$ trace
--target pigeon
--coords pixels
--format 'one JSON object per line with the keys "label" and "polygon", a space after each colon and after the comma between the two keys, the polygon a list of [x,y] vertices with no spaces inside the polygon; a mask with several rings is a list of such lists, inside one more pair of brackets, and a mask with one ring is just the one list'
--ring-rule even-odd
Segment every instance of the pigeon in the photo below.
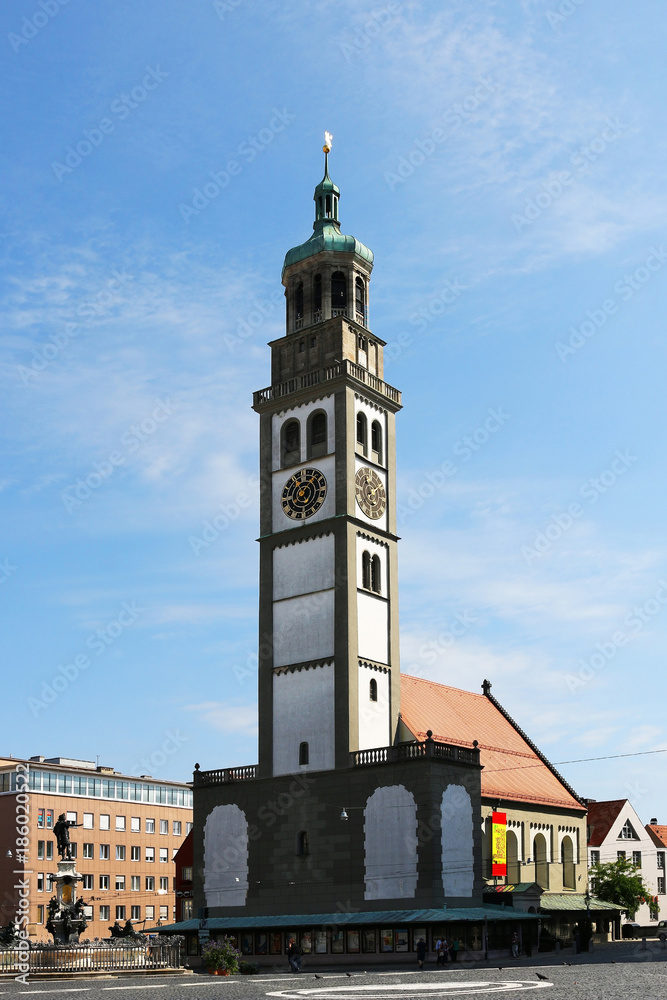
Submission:
{"label": "pigeon", "polygon": [[346,976],[350,978],[353,977],[351,976],[353,975],[348,972],[346,972]]}
{"label": "pigeon", "polygon": [[323,976],[316,974],[314,974],[316,979],[322,979],[323,977]]}
{"label": "pigeon", "polygon": [[503,971],[503,967],[500,967],[499,965],[498,970],[499,971]]}
{"label": "pigeon", "polygon": [[548,977],[543,975],[538,972],[536,972],[536,974],[537,978],[544,981],[548,981]]}

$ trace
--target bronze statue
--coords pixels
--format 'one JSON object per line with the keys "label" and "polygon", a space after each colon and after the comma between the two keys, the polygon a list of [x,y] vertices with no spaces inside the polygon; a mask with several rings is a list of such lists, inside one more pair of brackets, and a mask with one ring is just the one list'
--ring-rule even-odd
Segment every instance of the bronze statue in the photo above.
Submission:
{"label": "bronze statue", "polygon": [[70,839],[69,836],[69,828],[81,826],[84,824],[78,824],[72,821],[67,820],[65,814],[60,814],[53,830],[57,841],[57,849],[59,854],[63,860],[72,860]]}

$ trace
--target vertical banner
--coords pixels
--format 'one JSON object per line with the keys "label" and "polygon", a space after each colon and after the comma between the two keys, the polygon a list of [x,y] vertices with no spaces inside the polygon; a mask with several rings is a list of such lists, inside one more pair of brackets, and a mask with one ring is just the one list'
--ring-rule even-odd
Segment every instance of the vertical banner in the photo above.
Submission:
{"label": "vertical banner", "polygon": [[506,855],[506,813],[493,811],[492,816],[492,876],[506,876],[507,872]]}

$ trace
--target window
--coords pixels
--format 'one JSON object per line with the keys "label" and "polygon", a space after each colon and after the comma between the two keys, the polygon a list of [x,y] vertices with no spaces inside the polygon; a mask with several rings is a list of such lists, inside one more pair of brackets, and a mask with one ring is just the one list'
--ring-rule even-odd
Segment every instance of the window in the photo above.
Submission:
{"label": "window", "polygon": [[378,421],[373,421],[371,428],[371,448],[374,455],[379,464],[382,464],[382,427]]}
{"label": "window", "polygon": [[295,329],[298,330],[302,328],[303,324],[304,298],[304,291],[303,282],[299,282],[296,288],[294,300],[295,322]]}
{"label": "window", "polygon": [[163,892],[167,892],[169,889],[169,880],[168,875],[164,877],[160,877],[159,882],[159,891]]}
{"label": "window", "polygon": [[617,860],[625,860],[626,858],[626,851],[622,850],[618,851],[617,852]]}
{"label": "window", "polygon": [[146,876],[145,881],[145,887],[146,891],[155,891],[155,878],[152,876]]}
{"label": "window", "polygon": [[303,856],[309,854],[309,848],[308,835],[307,831],[300,831],[297,836],[297,855]]}
{"label": "window", "polygon": [[146,919],[148,921],[154,921],[154,909],[155,909],[153,905],[148,905],[145,907]]}
{"label": "window", "polygon": [[364,283],[360,277],[355,278],[355,318],[358,323],[365,326],[366,324],[365,291]]}
{"label": "window", "polygon": [[181,904],[182,910],[181,915],[181,919],[184,920],[192,919],[193,915],[193,899],[184,899]]}
{"label": "window", "polygon": [[192,881],[193,877],[193,866],[183,866],[181,870],[181,881]]}
{"label": "window", "polygon": [[101,905],[99,908],[99,919],[102,921],[108,921],[110,918],[110,907],[107,905]]}
{"label": "window", "polygon": [[100,814],[99,819],[99,830],[110,830],[110,815],[106,814]]}
{"label": "window", "polygon": [[140,905],[132,905],[131,908],[131,920],[136,921],[141,920],[141,909]]}
{"label": "window", "polygon": [[99,851],[99,856],[100,860],[110,860],[110,845],[106,844],[100,844]]}
{"label": "window", "polygon": [[145,830],[147,834],[155,834],[155,818],[147,818],[145,822]]}
{"label": "window", "polygon": [[159,919],[162,920],[168,919],[168,905],[160,905],[159,910]]}
{"label": "window", "polygon": [[313,321],[318,322],[322,320],[322,279],[320,274],[316,274],[313,279],[313,287],[312,291],[313,299]]}
{"label": "window", "polygon": [[94,814],[85,812],[83,814],[83,829],[94,829]]}
{"label": "window", "polygon": [[181,821],[173,821],[173,835],[180,837],[181,835],[182,824]]}
{"label": "window", "polygon": [[37,878],[37,892],[44,892],[44,873],[38,873]]}
{"label": "window", "polygon": [[377,681],[374,679],[370,679],[370,689],[369,693],[371,702],[377,702],[378,698],[377,693]]}
{"label": "window", "polygon": [[73,811],[67,811],[66,814],[66,820],[75,824],[77,823],[77,813]]}
{"label": "window", "polygon": [[45,808],[39,808],[37,818],[37,827],[41,829],[45,827]]}
{"label": "window", "polygon": [[320,411],[311,415],[308,424],[308,458],[324,456],[327,452],[327,415]]}
{"label": "window", "polygon": [[331,281],[331,294],[332,316],[346,315],[347,301],[347,285],[346,276],[342,271],[337,271],[332,274]]}
{"label": "window", "polygon": [[381,589],[381,562],[379,557],[376,553],[372,558],[371,565],[371,588],[375,593],[380,593]]}
{"label": "window", "polygon": [[298,345],[298,352],[302,354],[305,350],[305,341],[302,339],[300,339]]}
{"label": "window", "polygon": [[192,831],[193,827],[193,822],[186,822],[186,835],[188,834]]}
{"label": "window", "polygon": [[116,920],[126,920],[126,907],[123,905],[117,905],[115,908],[115,914]]}
{"label": "window", "polygon": [[281,427],[281,464],[283,467],[297,464],[300,460],[300,425],[298,421],[294,420],[289,420]]}
{"label": "window", "polygon": [[125,890],[125,875],[116,875],[115,880],[115,887],[116,891],[121,891]]}
{"label": "window", "polygon": [[367,431],[367,419],[365,413],[359,412],[356,419],[356,438],[359,451],[360,449],[364,454],[366,453]]}
{"label": "window", "polygon": [[365,589],[370,589],[371,585],[371,557],[369,551],[364,551],[362,554],[362,587]]}
{"label": "window", "polygon": [[666,883],[665,876],[657,876],[657,894],[665,894],[666,889],[665,887]]}
{"label": "window", "polygon": [[638,838],[632,825],[628,819],[624,825],[619,834],[619,839],[638,839]]}
{"label": "window", "polygon": [[52,829],[54,825],[54,809],[46,809],[46,828]]}
{"label": "window", "polygon": [[161,848],[159,852],[159,860],[161,863],[165,863],[169,861],[168,854],[168,848]]}
{"label": "window", "polygon": [[38,860],[43,860],[45,857],[45,841],[39,840],[37,847],[37,854]]}
{"label": "window", "polygon": [[665,852],[657,852],[657,867],[660,871],[665,869]]}
{"label": "window", "polygon": [[116,831],[126,831],[126,817],[117,815],[115,819],[115,827]]}
{"label": "window", "polygon": [[99,890],[109,890],[110,879],[108,875],[99,875]]}
{"label": "window", "polygon": [[300,743],[299,750],[299,765],[307,765],[309,762],[309,743],[305,741]]}
{"label": "window", "polygon": [[131,817],[131,832],[139,833],[141,830],[141,822],[140,817]]}
{"label": "window", "polygon": [[632,851],[632,864],[641,869],[642,865],[642,856],[641,851]]}
{"label": "window", "polygon": [[146,862],[150,862],[151,863],[155,861],[155,849],[151,847],[146,847],[145,852],[145,858]]}
{"label": "window", "polygon": [[140,876],[131,876],[130,881],[130,886],[132,891],[140,891],[141,887],[141,880]]}
{"label": "window", "polygon": [[44,906],[45,905],[41,904],[37,906],[37,921],[40,925],[44,923]]}
{"label": "window", "polygon": [[77,843],[75,842],[71,842],[70,845],[70,852],[72,859],[76,859],[77,857]]}
{"label": "window", "polygon": [[140,856],[141,850],[139,846],[131,846],[131,852],[130,861],[137,862],[141,860]]}
{"label": "window", "polygon": [[595,865],[600,863],[600,851],[596,850],[591,850],[590,855],[590,864]]}
{"label": "window", "polygon": [[173,850],[172,848],[172,860],[174,860],[178,852],[178,848],[174,848]]}
{"label": "window", "polygon": [[85,890],[94,890],[94,876],[91,874],[83,875],[82,888]]}
{"label": "window", "polygon": [[53,860],[53,841],[46,841],[46,860]]}
{"label": "window", "polygon": [[125,845],[116,845],[116,861],[126,861],[126,849]]}
{"label": "window", "polygon": [[160,819],[159,824],[159,831],[161,835],[168,835],[169,831],[169,825],[168,820],[164,819]]}

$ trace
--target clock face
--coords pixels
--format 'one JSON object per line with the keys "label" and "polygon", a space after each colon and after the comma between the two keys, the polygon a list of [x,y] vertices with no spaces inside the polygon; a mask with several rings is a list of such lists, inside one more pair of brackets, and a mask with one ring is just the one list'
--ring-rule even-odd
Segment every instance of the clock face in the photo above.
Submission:
{"label": "clock face", "polygon": [[376,472],[367,467],[362,467],[357,473],[355,479],[356,496],[357,502],[362,511],[371,519],[379,519],[384,513],[386,506],[386,493],[382,481]]}
{"label": "clock face", "polygon": [[324,502],[327,491],[327,483],[325,477],[319,470],[311,468],[304,468],[291,476],[287,481],[282,492],[281,502],[284,514],[292,520],[303,520],[315,514],[321,507]]}

